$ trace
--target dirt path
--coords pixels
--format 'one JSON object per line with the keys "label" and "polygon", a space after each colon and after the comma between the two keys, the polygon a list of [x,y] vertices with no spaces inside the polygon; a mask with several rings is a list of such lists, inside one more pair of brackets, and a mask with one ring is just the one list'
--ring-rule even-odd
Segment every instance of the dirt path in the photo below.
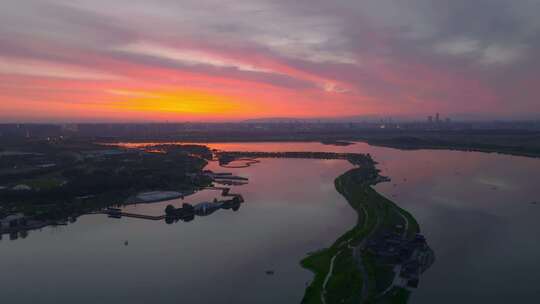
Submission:
{"label": "dirt path", "polygon": [[321,294],[321,302],[324,304],[326,304],[326,298],[325,300],[326,291],[326,287],[329,280],[332,275],[333,271],[334,264],[335,260],[339,254],[343,251],[339,250],[332,258],[330,264],[330,268],[326,277],[323,283],[323,286]]}

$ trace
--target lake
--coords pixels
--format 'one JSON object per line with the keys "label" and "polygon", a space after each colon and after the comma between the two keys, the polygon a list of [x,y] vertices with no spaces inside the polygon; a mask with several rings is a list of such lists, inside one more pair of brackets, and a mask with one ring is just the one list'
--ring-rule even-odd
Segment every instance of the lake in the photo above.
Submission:
{"label": "lake", "polygon": [[[2,299],[10,303],[67,303],[157,303],[169,301],[188,303],[300,303],[306,285],[312,278],[311,273],[301,268],[298,263],[307,253],[327,246],[354,224],[356,215],[334,188],[332,180],[352,167],[348,162],[337,160],[264,159],[261,163],[243,169],[225,169],[212,162],[207,168],[221,172],[229,172],[249,178],[249,184],[232,187],[232,192],[241,193],[246,201],[238,211],[220,210],[210,215],[172,224],[128,218],[112,219],[102,215],[83,216],[68,226],[31,231],[27,238],[9,242],[5,235],[0,244],[0,279]],[[370,153],[392,182],[380,184],[374,188],[414,215],[435,254],[437,260],[421,278],[419,287],[413,294],[410,303],[481,303],[534,302],[540,295],[540,266],[536,262],[540,249],[537,234],[540,229],[540,159],[481,153],[434,150],[404,151],[358,143],[347,147],[323,145],[319,143],[210,143],[211,148],[242,151],[324,151]],[[159,215],[168,204],[194,203],[211,200],[221,194],[216,191],[206,190],[187,197],[167,202],[126,206],[130,212]]]}

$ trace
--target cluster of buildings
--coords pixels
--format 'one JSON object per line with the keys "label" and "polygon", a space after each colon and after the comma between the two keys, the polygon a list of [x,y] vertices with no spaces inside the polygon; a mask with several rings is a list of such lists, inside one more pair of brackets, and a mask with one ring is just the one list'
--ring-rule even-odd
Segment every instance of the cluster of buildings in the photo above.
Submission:
{"label": "cluster of buildings", "polygon": [[380,263],[394,266],[393,270],[395,275],[393,286],[407,288],[417,288],[420,274],[424,272],[433,263],[433,253],[427,244],[425,237],[418,233],[413,239],[404,238],[398,233],[385,233],[378,237],[374,238],[368,241],[366,249],[374,255],[375,255]]}
{"label": "cluster of buildings", "polygon": [[242,197],[239,195],[235,195],[232,199],[219,201],[216,199],[212,202],[202,202],[195,205],[192,205],[188,203],[184,203],[181,208],[175,208],[171,205],[167,206],[165,210],[166,215],[166,219],[169,223],[173,220],[181,220],[187,222],[191,221],[197,216],[206,216],[211,214],[220,209],[231,209],[235,211],[239,210],[240,206],[243,201]]}
{"label": "cluster of buildings", "polygon": [[165,209],[165,214],[157,216],[131,213],[125,212],[120,208],[109,207],[98,213],[108,214],[107,215],[112,218],[118,218],[127,217],[148,220],[161,220],[165,219],[166,223],[171,224],[180,220],[187,222],[194,220],[196,216],[207,216],[215,212],[220,209],[231,209],[234,211],[238,211],[243,200],[242,196],[238,194],[228,194],[226,195],[234,197],[232,199],[224,200],[219,200],[215,199],[211,202],[202,202],[194,205],[187,203],[183,203],[182,207],[177,208],[172,205],[168,205]]}
{"label": "cluster of buildings", "polygon": [[436,113],[435,116],[430,115],[430,116],[427,117],[427,120],[428,124],[439,124],[444,122],[445,123],[451,123],[451,119],[448,117],[444,118],[441,118],[440,113]]}
{"label": "cluster of buildings", "polygon": [[16,214],[12,214],[0,219],[0,229],[5,230],[7,230],[11,228],[15,228],[17,227],[24,226],[27,224],[27,220],[25,217],[22,213],[18,213]]}
{"label": "cluster of buildings", "polygon": [[4,216],[0,215],[0,241],[4,234],[9,234],[9,240],[15,240],[19,238],[27,238],[29,230],[40,229],[52,223],[49,222],[41,221],[30,218],[21,213],[15,213]]}

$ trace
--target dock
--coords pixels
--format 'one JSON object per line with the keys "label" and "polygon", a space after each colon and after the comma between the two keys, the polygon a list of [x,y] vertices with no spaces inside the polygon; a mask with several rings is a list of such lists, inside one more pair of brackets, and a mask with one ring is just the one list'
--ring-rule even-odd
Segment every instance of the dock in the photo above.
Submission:
{"label": "dock", "polygon": [[[165,214],[157,216],[124,212],[119,208],[108,207],[109,208],[93,213],[96,214],[104,214],[110,217],[115,218],[120,218],[124,217],[140,219],[156,221],[165,220],[168,216]],[[230,193],[230,188],[226,187],[217,187],[214,186],[210,187],[205,187],[200,189],[218,190],[221,191],[221,195],[224,197],[230,197],[233,199],[221,201],[221,203],[229,207],[222,207],[225,209],[229,209],[232,203],[240,204],[244,202],[244,197],[240,194],[234,194]]]}
{"label": "dock", "polygon": [[130,213],[126,212],[122,212],[121,209],[113,208],[108,208],[108,209],[98,212],[95,213],[98,214],[105,214],[115,218],[127,217],[141,219],[149,220],[153,220],[156,221],[165,219],[166,215],[155,216],[140,214]]}

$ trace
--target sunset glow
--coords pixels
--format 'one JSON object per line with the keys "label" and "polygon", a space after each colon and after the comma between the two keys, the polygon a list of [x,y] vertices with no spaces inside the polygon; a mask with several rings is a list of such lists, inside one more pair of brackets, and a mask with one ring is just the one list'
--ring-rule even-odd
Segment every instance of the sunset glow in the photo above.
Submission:
{"label": "sunset glow", "polygon": [[211,1],[205,4],[194,1],[135,1],[99,1],[30,0],[20,4],[4,2],[0,6],[0,119],[7,122],[30,121],[169,121],[203,120],[221,121],[271,117],[296,117],[303,118],[373,116],[422,117],[427,113],[440,112],[459,118],[533,118],[540,109],[540,89],[535,84],[540,77],[537,43],[531,40],[540,30],[536,17],[527,13],[538,8],[537,4],[516,4],[511,11],[498,6],[486,8],[489,12],[465,19],[478,19],[487,24],[496,19],[506,24],[516,24],[502,29],[494,28],[489,32],[477,22],[464,30],[458,18],[440,18],[466,11],[478,11],[476,2],[425,5],[421,0],[404,5],[389,1],[343,1],[331,6],[320,1],[292,4],[288,1]]}
{"label": "sunset glow", "polygon": [[110,91],[114,94],[118,94],[125,97],[124,99],[111,105],[111,108],[122,110],[140,112],[155,112],[195,114],[226,114],[239,110],[240,105],[226,97],[211,94],[203,92],[191,91],[166,92],[149,92],[127,91]]}

